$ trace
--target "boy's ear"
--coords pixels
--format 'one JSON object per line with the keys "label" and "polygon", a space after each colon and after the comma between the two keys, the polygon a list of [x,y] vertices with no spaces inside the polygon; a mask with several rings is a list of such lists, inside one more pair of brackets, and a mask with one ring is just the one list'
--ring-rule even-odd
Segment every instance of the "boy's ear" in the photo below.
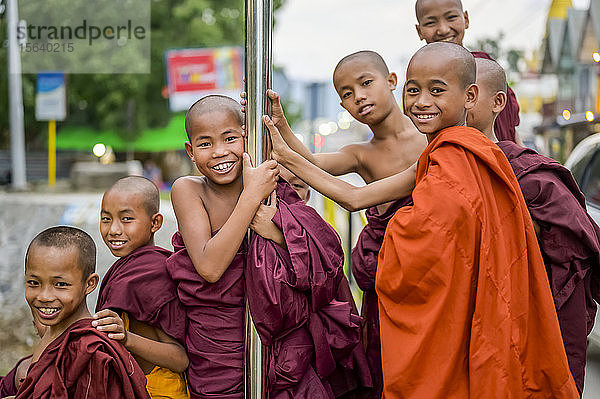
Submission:
{"label": "boy's ear", "polygon": [[154,233],[158,231],[162,226],[163,222],[163,215],[159,213],[157,213],[152,216],[152,220],[151,232]]}
{"label": "boy's ear", "polygon": [[468,12],[466,11],[464,11],[465,28],[466,29],[470,28],[469,27],[469,19]]}
{"label": "boy's ear", "polygon": [[85,284],[85,295],[88,295],[95,290],[98,284],[99,280],[99,275],[96,273],[91,273],[86,280],[84,286]]}
{"label": "boy's ear", "polygon": [[475,84],[471,84],[466,90],[465,94],[466,94],[465,110],[469,110],[473,108],[477,102],[479,94],[479,87]]}
{"label": "boy's ear", "polygon": [[421,41],[425,39],[424,38],[421,32],[420,24],[416,24],[415,27],[418,34],[419,38]]}
{"label": "boy's ear", "polygon": [[395,72],[391,72],[387,77],[388,86],[389,86],[392,91],[396,89],[398,80],[397,76]]}
{"label": "boy's ear", "polygon": [[499,114],[505,107],[507,103],[507,94],[503,91],[498,91],[495,96],[494,98],[494,102],[492,111],[496,114]]}
{"label": "boy's ear", "polygon": [[184,145],[185,145],[185,150],[192,162],[194,162],[193,153],[193,149],[190,141],[186,141]]}

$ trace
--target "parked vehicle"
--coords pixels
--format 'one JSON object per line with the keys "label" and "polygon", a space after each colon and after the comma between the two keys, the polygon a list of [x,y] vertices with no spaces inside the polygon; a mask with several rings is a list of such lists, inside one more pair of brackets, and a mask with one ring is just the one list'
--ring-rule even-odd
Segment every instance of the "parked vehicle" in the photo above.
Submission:
{"label": "parked vehicle", "polygon": [[[586,138],[577,145],[570,155],[565,165],[572,173],[586,199],[587,207],[588,212],[597,224],[600,225],[600,132]],[[594,345],[596,349],[600,349],[600,310],[596,316],[596,320],[594,328],[589,336],[589,342]]]}

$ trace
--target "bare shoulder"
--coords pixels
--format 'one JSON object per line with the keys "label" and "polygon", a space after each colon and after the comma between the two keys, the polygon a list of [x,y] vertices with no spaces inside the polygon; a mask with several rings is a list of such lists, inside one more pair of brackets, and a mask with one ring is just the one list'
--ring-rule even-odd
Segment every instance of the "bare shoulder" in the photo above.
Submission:
{"label": "bare shoulder", "polygon": [[354,143],[346,145],[339,150],[339,152],[344,153],[355,156],[356,158],[360,158],[363,154],[367,152],[372,148],[372,144],[369,142],[362,142],[358,143]]}
{"label": "bare shoulder", "polygon": [[206,182],[204,177],[200,176],[184,176],[177,179],[173,184],[171,188],[171,193],[172,199],[176,200],[181,198],[185,198],[191,196],[198,196],[203,197],[206,189]]}

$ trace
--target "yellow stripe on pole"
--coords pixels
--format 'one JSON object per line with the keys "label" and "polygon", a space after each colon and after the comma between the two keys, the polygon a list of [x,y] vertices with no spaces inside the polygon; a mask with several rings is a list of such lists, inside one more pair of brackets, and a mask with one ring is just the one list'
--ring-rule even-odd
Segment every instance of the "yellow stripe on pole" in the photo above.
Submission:
{"label": "yellow stripe on pole", "polygon": [[52,187],[55,185],[56,175],[56,121],[51,119],[48,123],[48,178],[49,186]]}

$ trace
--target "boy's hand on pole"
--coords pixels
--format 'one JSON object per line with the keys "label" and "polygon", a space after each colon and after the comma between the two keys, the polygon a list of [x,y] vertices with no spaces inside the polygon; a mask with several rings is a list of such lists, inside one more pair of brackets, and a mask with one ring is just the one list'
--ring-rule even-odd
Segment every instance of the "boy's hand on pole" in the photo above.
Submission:
{"label": "boy's hand on pole", "polygon": [[258,204],[268,197],[270,193],[276,189],[279,172],[277,161],[272,160],[266,161],[257,167],[253,167],[250,157],[247,153],[243,153],[243,191],[254,201]]}
{"label": "boy's hand on pole", "polygon": [[278,162],[283,163],[292,150],[285,141],[281,135],[278,128],[275,125],[271,118],[267,116],[263,116],[264,123],[266,125],[270,135],[272,147],[272,158]]}

